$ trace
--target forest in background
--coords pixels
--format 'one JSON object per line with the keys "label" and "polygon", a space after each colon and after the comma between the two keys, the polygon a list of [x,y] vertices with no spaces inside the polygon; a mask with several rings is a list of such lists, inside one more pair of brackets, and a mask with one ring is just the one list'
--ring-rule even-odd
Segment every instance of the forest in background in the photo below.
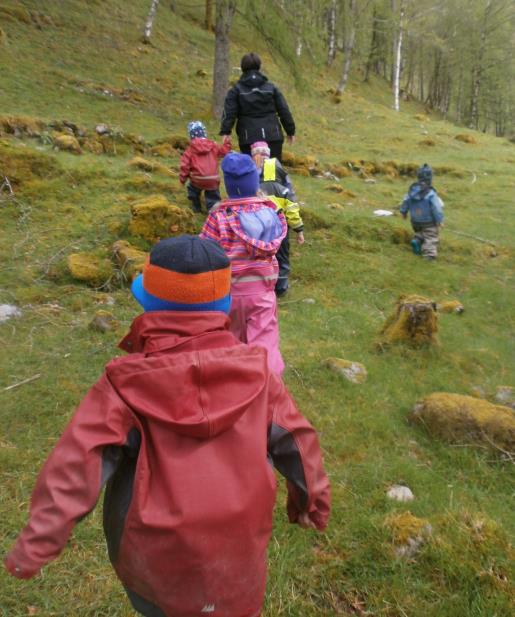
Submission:
{"label": "forest in background", "polygon": [[[216,32],[214,71],[213,110],[219,116],[229,76],[229,48],[231,24],[234,18],[242,20],[262,36],[270,50],[279,56],[302,83],[300,61],[304,60],[315,66],[341,64],[340,78],[333,88],[336,100],[345,92],[351,72],[357,73],[366,83],[372,73],[391,83],[393,109],[399,110],[402,100],[414,99],[421,102],[431,111],[438,111],[446,118],[473,129],[510,137],[515,135],[515,47],[515,4],[510,0],[341,0],[274,0],[267,2],[252,0],[205,0],[205,28]],[[148,44],[160,0],[152,0],[142,39]],[[187,5],[177,1],[166,4],[173,12],[180,12]]]}

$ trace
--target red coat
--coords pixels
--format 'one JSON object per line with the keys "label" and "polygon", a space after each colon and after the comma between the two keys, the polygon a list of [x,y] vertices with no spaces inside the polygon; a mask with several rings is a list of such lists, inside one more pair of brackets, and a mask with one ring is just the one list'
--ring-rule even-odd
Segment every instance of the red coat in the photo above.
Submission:
{"label": "red coat", "polygon": [[188,178],[194,187],[204,190],[211,190],[218,189],[220,182],[220,178],[218,170],[218,161],[226,155],[231,149],[230,141],[226,141],[223,145],[219,145],[209,139],[203,138],[194,138],[181,157],[180,168],[180,182],[184,184]]}
{"label": "red coat", "polygon": [[197,617],[205,612],[215,617],[254,617],[260,614],[265,588],[267,545],[271,534],[276,485],[272,464],[288,479],[288,513],[291,523],[305,510],[319,530],[326,526],[330,510],[329,483],[323,469],[316,432],[298,411],[280,379],[268,371],[264,349],[239,343],[228,330],[228,318],[219,312],[149,312],[137,318],[120,347],[133,353],[113,360],[83,400],[40,473],[32,497],[29,521],[5,561],[9,571],[19,578],[30,578],[62,551],[76,522],[93,509],[105,482],[104,525],[110,558],[135,608],[144,615],[168,617]]}

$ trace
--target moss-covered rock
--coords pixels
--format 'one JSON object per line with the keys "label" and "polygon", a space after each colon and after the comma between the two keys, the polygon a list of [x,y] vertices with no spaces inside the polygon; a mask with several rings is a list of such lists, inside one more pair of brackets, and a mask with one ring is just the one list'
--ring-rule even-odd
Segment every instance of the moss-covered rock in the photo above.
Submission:
{"label": "moss-covered rock", "polygon": [[435,392],[416,403],[409,416],[411,421],[424,426],[430,435],[452,443],[479,443],[490,447],[499,452],[504,452],[510,455],[515,454],[515,413],[511,408],[500,405],[496,405],[486,400],[464,395],[441,392]]}
{"label": "moss-covered rock", "polygon": [[380,346],[396,343],[406,343],[416,347],[426,344],[437,344],[437,314],[435,304],[427,298],[415,295],[400,297],[393,313],[387,320],[381,332],[382,336]]}
{"label": "moss-covered rock", "polygon": [[135,236],[139,236],[151,242],[154,242],[161,238],[178,235],[185,233],[196,233],[195,219],[193,213],[189,210],[182,209],[175,205],[170,204],[164,195],[152,195],[131,205],[131,212],[132,218],[129,224],[129,232]]}
{"label": "moss-covered rock", "polygon": [[89,324],[89,328],[96,331],[101,332],[105,332],[109,331],[114,330],[119,327],[119,323],[113,315],[109,311],[103,310],[98,310],[92,320]]}
{"label": "moss-covered rock", "polygon": [[60,166],[55,159],[47,154],[33,150],[27,147],[17,147],[7,142],[0,142],[0,163],[1,177],[6,176],[13,187],[22,187],[35,179],[53,177],[59,174],[61,170]]}
{"label": "moss-covered rock", "polygon": [[430,537],[432,533],[432,527],[426,519],[418,518],[409,511],[401,513],[396,513],[388,515],[385,520],[384,525],[390,532],[395,556],[411,559],[416,556],[422,546]]}
{"label": "moss-covered rock", "polygon": [[477,144],[477,140],[476,139],[473,135],[469,134],[458,134],[455,136],[455,140],[457,140],[463,143],[470,144]]}
{"label": "moss-covered rock", "polygon": [[303,221],[307,229],[313,230],[322,229],[327,229],[331,227],[330,223],[318,214],[312,210],[304,208],[302,210],[302,215]]}
{"label": "moss-covered rock", "polygon": [[392,229],[391,235],[391,239],[394,244],[409,244],[412,238],[412,234],[409,230],[404,227],[396,227]]}
{"label": "moss-covered rock", "polygon": [[353,384],[361,384],[365,382],[367,378],[367,371],[364,365],[360,363],[339,358],[329,358],[324,361],[324,365],[334,372],[342,376]]}
{"label": "moss-covered rock", "polygon": [[60,150],[67,151],[76,154],[81,154],[82,150],[78,140],[75,136],[65,133],[61,133],[54,136],[53,140],[54,146]]}
{"label": "moss-covered rock", "polygon": [[340,178],[352,176],[352,171],[347,166],[341,165],[331,165],[328,167],[328,171],[336,176]]}
{"label": "moss-covered rock", "polygon": [[148,254],[133,246],[129,242],[122,240],[118,240],[113,244],[112,249],[114,260],[126,278],[132,281],[136,276],[142,272],[146,259]]}
{"label": "moss-covered rock", "polygon": [[94,287],[98,287],[106,283],[113,276],[113,267],[111,262],[107,259],[102,258],[94,254],[88,253],[73,253],[68,256],[67,265],[71,276],[77,280],[84,282]]}
{"label": "moss-covered rock", "polygon": [[177,176],[176,172],[175,172],[168,167],[157,161],[151,161],[139,156],[136,156],[129,161],[129,165],[137,168],[147,172],[153,172],[162,174],[168,176],[173,177]]}
{"label": "moss-covered rock", "polygon": [[46,126],[44,122],[36,118],[25,116],[17,116],[10,115],[6,116],[0,116],[0,134],[14,135],[16,137],[21,137],[25,136],[30,137],[39,137]]}
{"label": "moss-covered rock", "polygon": [[463,313],[464,309],[463,305],[460,301],[456,300],[448,300],[450,301],[445,301],[437,303],[437,310],[442,313],[454,313],[459,314]]}

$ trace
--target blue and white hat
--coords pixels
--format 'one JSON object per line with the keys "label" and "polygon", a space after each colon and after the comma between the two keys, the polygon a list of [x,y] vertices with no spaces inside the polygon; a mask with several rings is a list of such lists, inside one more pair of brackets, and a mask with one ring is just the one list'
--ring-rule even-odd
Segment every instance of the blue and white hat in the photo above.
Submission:
{"label": "blue and white hat", "polygon": [[199,138],[207,138],[207,133],[205,125],[200,121],[192,121],[188,123],[188,132],[190,139]]}

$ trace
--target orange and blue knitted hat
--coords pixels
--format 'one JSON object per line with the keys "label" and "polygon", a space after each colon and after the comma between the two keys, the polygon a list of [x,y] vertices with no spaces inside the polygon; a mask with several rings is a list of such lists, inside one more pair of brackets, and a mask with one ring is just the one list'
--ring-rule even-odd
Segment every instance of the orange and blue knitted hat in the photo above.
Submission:
{"label": "orange and blue knitted hat", "polygon": [[230,295],[231,275],[230,262],[225,252],[216,242],[190,235],[184,235],[162,240],[153,247],[141,274],[133,281],[131,289],[134,296],[146,311],[221,311],[229,314],[231,300]]}

